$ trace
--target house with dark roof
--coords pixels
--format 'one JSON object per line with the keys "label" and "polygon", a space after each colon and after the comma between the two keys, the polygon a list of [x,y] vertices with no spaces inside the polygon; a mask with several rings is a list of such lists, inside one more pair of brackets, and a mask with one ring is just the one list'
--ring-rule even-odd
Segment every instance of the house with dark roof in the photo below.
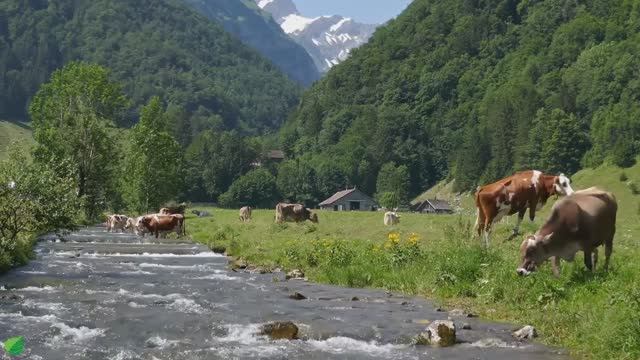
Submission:
{"label": "house with dark roof", "polygon": [[374,199],[354,187],[353,189],[347,189],[336,193],[329,198],[319,204],[319,207],[324,210],[343,211],[373,211],[378,210],[379,206]]}
{"label": "house with dark roof", "polygon": [[424,213],[449,214],[454,212],[452,208],[448,202],[443,200],[435,199],[429,199],[416,203],[411,206],[411,211],[415,212]]}

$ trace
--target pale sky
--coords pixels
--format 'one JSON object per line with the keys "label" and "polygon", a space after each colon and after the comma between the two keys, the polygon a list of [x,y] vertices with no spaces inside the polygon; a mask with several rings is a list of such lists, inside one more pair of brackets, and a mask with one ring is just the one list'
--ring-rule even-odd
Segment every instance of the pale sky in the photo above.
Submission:
{"label": "pale sky", "polygon": [[340,15],[352,18],[359,22],[366,23],[383,23],[396,16],[404,10],[412,0],[293,0],[302,15],[308,17],[314,17],[324,15]]}

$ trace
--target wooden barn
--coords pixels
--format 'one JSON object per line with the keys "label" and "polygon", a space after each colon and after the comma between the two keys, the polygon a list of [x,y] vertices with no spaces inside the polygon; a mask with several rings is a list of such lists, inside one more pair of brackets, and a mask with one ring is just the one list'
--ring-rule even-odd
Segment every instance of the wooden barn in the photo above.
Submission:
{"label": "wooden barn", "polygon": [[452,208],[448,202],[443,200],[433,199],[428,199],[423,201],[415,203],[411,207],[411,211],[415,212],[424,213],[447,214],[451,214],[454,212]]}
{"label": "wooden barn", "polygon": [[329,198],[319,204],[319,207],[324,210],[343,211],[375,211],[379,207],[375,200],[361,191],[355,188],[337,192]]}

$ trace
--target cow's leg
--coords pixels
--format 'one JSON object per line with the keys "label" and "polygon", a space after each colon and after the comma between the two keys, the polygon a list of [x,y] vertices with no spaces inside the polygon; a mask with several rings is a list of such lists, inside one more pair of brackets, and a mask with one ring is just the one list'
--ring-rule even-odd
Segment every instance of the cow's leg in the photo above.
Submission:
{"label": "cow's leg", "polygon": [[517,221],[515,228],[513,230],[513,237],[519,235],[519,229],[522,222],[524,218],[526,212],[526,208],[524,208],[518,212]]}
{"label": "cow's leg", "polygon": [[560,275],[560,258],[555,256],[551,258],[552,268],[553,273],[555,277],[559,277]]}
{"label": "cow's leg", "polygon": [[476,217],[476,221],[474,227],[478,234],[478,236],[481,236],[482,234],[484,220],[482,214],[483,213],[480,207],[478,207],[477,210]]}
{"label": "cow's leg", "polygon": [[593,270],[597,269],[598,255],[598,249],[596,248],[592,251],[592,256],[591,254],[592,260]]}
{"label": "cow's leg", "polygon": [[592,249],[585,249],[584,252],[584,262],[586,267],[589,271],[593,271],[592,254]]}
{"label": "cow's leg", "polygon": [[[529,212],[529,217],[532,222],[535,220],[535,216],[538,204],[537,197],[530,201]],[[524,212],[522,215],[524,216]]]}
{"label": "cow's leg", "polygon": [[608,271],[610,261],[610,257],[612,253],[612,248],[613,236],[611,236],[611,238],[606,240],[605,243],[605,258],[604,271]]}
{"label": "cow's leg", "polygon": [[490,235],[492,223],[486,217],[484,224],[484,235],[485,247],[488,249],[490,245]]}

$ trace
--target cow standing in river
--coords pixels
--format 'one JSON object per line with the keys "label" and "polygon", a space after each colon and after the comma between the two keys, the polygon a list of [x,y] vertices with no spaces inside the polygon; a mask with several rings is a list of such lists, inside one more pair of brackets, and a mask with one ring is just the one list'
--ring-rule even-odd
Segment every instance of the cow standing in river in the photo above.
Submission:
{"label": "cow standing in river", "polygon": [[477,210],[476,229],[480,237],[484,234],[485,246],[489,247],[489,236],[493,222],[497,222],[505,215],[509,216],[518,213],[517,223],[513,231],[514,235],[519,234],[519,228],[528,208],[529,217],[532,222],[535,218],[536,211],[541,209],[552,195],[562,196],[571,195],[573,191],[569,178],[562,174],[556,176],[544,174],[536,169],[514,173],[516,174],[491,184],[479,187],[475,195]]}
{"label": "cow standing in river", "polygon": [[175,232],[179,235],[186,235],[184,216],[180,214],[166,215],[155,214],[142,217],[140,223],[146,231],[155,235],[157,239],[161,233],[164,234],[171,232]]}
{"label": "cow standing in river", "polygon": [[521,264],[517,271],[521,275],[528,275],[547,259],[552,258],[553,271],[555,275],[559,277],[559,265],[561,258],[572,262],[577,251],[584,251],[584,262],[587,269],[592,270],[596,267],[598,256],[597,246],[605,245],[605,262],[604,269],[608,270],[616,227],[617,205],[615,196],[611,193],[595,188],[591,188],[576,192],[554,204],[551,215],[541,228],[533,235],[526,238],[521,245]]}
{"label": "cow standing in river", "polygon": [[107,224],[106,222],[108,232],[121,231],[125,231],[129,218],[127,216],[123,215],[114,214],[112,215],[107,216]]}

